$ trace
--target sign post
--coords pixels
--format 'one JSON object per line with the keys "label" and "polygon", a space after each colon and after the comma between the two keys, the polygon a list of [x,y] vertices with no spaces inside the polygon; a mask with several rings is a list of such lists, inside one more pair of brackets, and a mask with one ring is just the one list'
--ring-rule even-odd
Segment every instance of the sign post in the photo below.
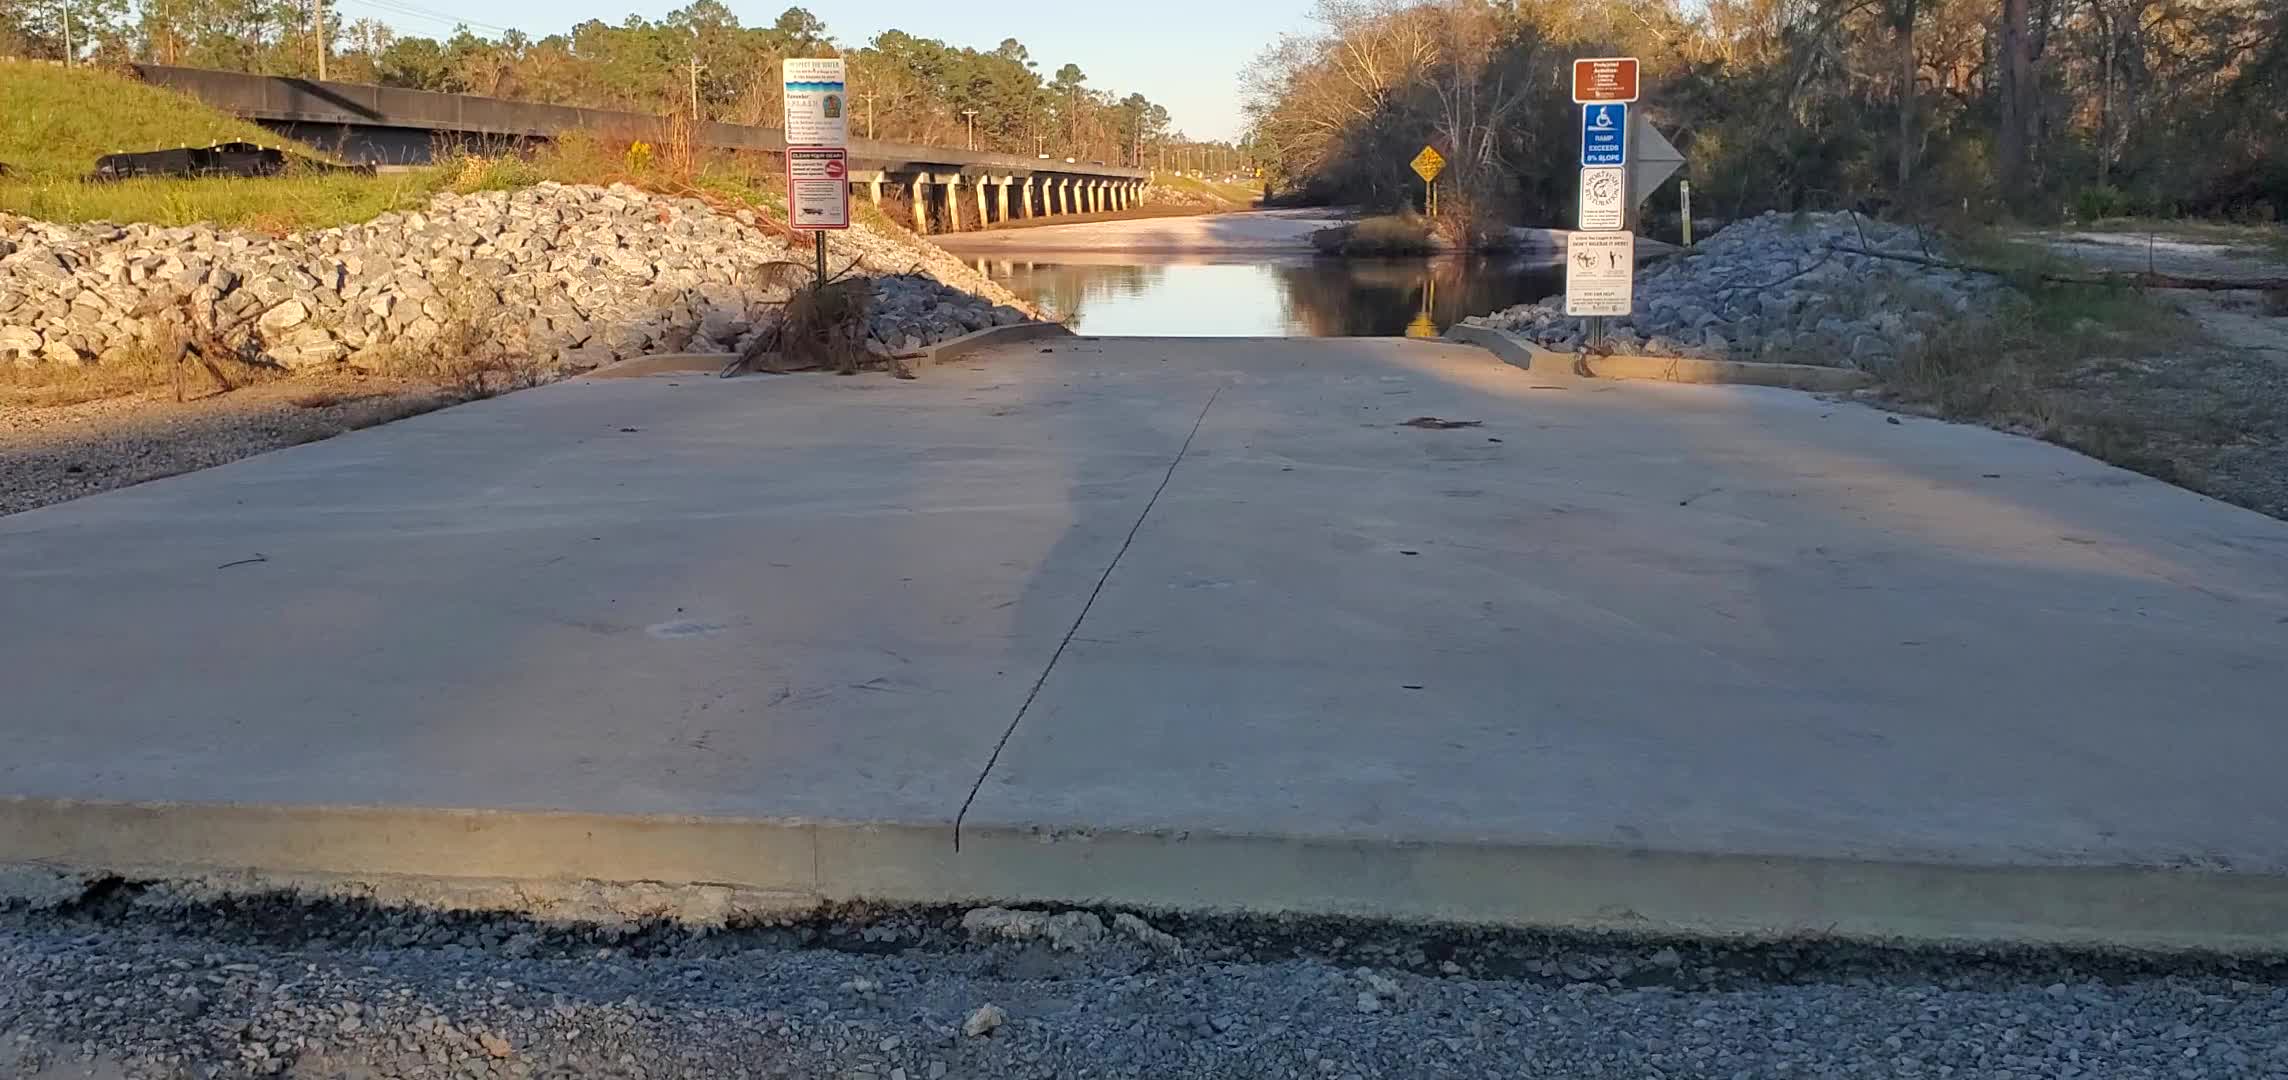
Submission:
{"label": "sign post", "polygon": [[1445,158],[1433,147],[1426,145],[1410,163],[1410,168],[1425,180],[1427,186],[1425,205],[1426,216],[1435,218],[1437,211],[1435,182],[1445,166]]}
{"label": "sign post", "polygon": [[1575,232],[1568,235],[1566,315],[1587,317],[1626,316],[1632,312],[1634,235],[1621,231]]}
{"label": "sign post", "polygon": [[782,73],[790,228],[815,232],[816,284],[822,289],[827,284],[825,231],[849,228],[847,96],[845,62],[840,59],[787,59],[782,62]]}
{"label": "sign post", "polygon": [[1576,229],[1567,236],[1565,314],[1586,318],[1586,338],[1592,348],[1603,346],[1603,318],[1632,314],[1635,235],[1630,231],[1631,189],[1637,186],[1636,133],[1630,105],[1639,97],[1639,61],[1635,58],[1587,58],[1574,61],[1573,98],[1582,108],[1580,166]]}
{"label": "sign post", "polygon": [[1680,195],[1682,222],[1682,245],[1690,249],[1692,245],[1691,189],[1688,179],[1680,181]]}

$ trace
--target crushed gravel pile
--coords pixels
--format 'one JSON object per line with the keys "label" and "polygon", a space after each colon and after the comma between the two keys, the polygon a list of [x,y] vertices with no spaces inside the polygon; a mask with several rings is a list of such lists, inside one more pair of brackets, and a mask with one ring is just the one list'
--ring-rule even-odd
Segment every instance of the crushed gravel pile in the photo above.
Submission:
{"label": "crushed gravel pile", "polygon": [[[1916,351],[1949,323],[1991,310],[2007,291],[1995,278],[1854,253],[1845,247],[1917,256],[1939,253],[1936,238],[1908,226],[1892,225],[1849,213],[1767,214],[1729,225],[1693,250],[1638,268],[1633,316],[1607,320],[1604,343],[1610,353],[1823,364],[1881,371]],[[1465,324],[1500,328],[1557,351],[1580,351],[1589,348],[1583,318],[1566,316],[1562,295],[1463,320]]]}
{"label": "crushed gravel pile", "polygon": [[[424,210],[386,213],[369,222],[277,238],[205,226],[51,224],[0,214],[0,363],[26,367],[114,362],[166,347],[195,327],[254,360],[297,371],[390,370],[425,350],[465,352],[473,341],[527,359],[543,373],[578,372],[616,360],[659,352],[736,350],[771,328],[791,286],[814,262],[807,244],[792,248],[775,226],[748,209],[725,212],[702,200],[658,195],[623,185],[604,187],[544,183],[520,190],[437,195]],[[828,237],[828,270],[876,278],[895,301],[922,292],[928,300],[869,330],[885,350],[909,339],[921,346],[1034,315],[1015,297],[945,252],[904,234],[858,227]]]}
{"label": "crushed gravel pile", "polygon": [[135,1077],[868,1077],[877,1080],[1049,1077],[1628,1077],[2254,1078],[2288,1074],[2288,971],[2276,962],[2154,961],[2038,953],[1920,953],[1831,943],[1751,945],[1504,933],[1352,923],[1106,919],[1095,913],[896,911],[700,935],[668,928],[553,930],[509,918],[448,917],[271,899],[185,907],[104,885],[66,909],[0,913],[0,1076],[95,1062]]}

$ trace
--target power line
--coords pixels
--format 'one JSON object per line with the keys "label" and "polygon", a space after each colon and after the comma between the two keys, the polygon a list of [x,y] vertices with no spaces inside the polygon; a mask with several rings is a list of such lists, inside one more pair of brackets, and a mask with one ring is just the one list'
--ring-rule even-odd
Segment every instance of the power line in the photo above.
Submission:
{"label": "power line", "polygon": [[336,2],[352,4],[372,9],[379,12],[407,18],[421,19],[453,27],[465,26],[498,34],[506,34],[512,32],[511,28],[480,22],[459,16],[451,15],[397,0],[336,0]]}

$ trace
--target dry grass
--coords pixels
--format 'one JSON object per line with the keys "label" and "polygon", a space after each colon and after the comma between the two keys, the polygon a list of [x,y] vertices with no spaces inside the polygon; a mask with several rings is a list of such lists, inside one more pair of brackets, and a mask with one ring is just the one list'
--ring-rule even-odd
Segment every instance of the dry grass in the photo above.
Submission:
{"label": "dry grass", "polygon": [[812,366],[854,375],[870,359],[864,344],[872,298],[871,283],[865,279],[848,279],[798,287],[784,306],[778,336],[779,354],[790,367]]}
{"label": "dry grass", "polygon": [[551,378],[550,370],[521,345],[521,337],[509,323],[508,310],[485,302],[482,284],[449,278],[435,282],[447,311],[434,334],[423,340],[400,338],[363,354],[359,365],[386,377],[422,381],[439,387],[458,400],[476,400],[541,384]]}
{"label": "dry grass", "polygon": [[178,403],[283,378],[284,370],[238,351],[185,349],[186,341],[178,340],[160,345],[142,345],[114,351],[98,364],[43,364],[27,367],[0,366],[0,406],[57,407],[166,389]]}
{"label": "dry grass", "polygon": [[[2288,513],[2276,461],[2288,446],[2288,374],[2256,352],[2220,346],[2195,319],[2166,299],[2132,289],[2044,284],[2021,276],[2017,283],[2025,297],[1989,317],[1956,324],[1904,358],[1884,387],[1895,401],[1921,412],[2026,433],[2122,467],[2268,513]],[[2054,266],[2055,261],[2019,248],[2000,250],[1973,241],[1974,262],[2010,260],[2023,271]]]}
{"label": "dry grass", "polygon": [[1351,223],[1316,231],[1311,238],[1313,244],[1321,253],[1370,257],[1426,255],[1438,250],[1429,220],[1409,212],[1363,218]]}

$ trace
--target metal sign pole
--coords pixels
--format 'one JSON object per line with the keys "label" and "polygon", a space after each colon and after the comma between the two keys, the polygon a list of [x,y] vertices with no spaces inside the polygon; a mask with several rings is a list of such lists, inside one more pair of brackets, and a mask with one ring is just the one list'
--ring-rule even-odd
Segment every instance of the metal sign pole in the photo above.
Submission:
{"label": "metal sign pole", "polygon": [[815,263],[816,283],[818,288],[823,289],[827,283],[827,248],[826,237],[824,231],[814,232],[815,242]]}
{"label": "metal sign pole", "polygon": [[1689,180],[1680,180],[1680,193],[1682,224],[1682,244],[1689,249],[1693,243],[1691,200],[1691,189]]}

